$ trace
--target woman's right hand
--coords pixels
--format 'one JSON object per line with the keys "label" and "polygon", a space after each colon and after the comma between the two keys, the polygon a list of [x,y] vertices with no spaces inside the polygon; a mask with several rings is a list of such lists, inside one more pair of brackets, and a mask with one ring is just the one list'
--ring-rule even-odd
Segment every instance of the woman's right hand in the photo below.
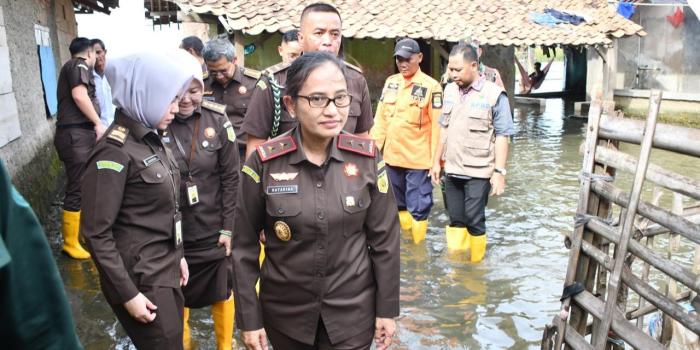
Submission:
{"label": "woman's right hand", "polygon": [[433,165],[433,166],[430,170],[430,174],[432,181],[435,186],[439,186],[440,184],[440,179],[441,167],[439,163],[438,163]]}
{"label": "woman's right hand", "polygon": [[243,341],[245,345],[247,350],[268,350],[266,331],[262,328],[257,330],[251,331],[243,331],[242,334]]}
{"label": "woman's right hand", "polygon": [[144,323],[149,323],[156,319],[156,313],[154,312],[158,307],[153,303],[141,293],[138,293],[135,297],[123,304],[125,308],[131,316],[138,321]]}

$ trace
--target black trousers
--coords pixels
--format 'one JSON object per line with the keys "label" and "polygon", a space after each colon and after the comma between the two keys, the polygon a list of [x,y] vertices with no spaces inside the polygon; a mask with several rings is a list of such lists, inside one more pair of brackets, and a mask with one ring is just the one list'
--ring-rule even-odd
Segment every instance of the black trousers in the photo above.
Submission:
{"label": "black trousers", "polygon": [[157,306],[156,317],[152,323],[142,323],[131,317],[123,305],[110,305],[115,313],[120,323],[123,327],[137,349],[142,350],[183,350],[183,324],[184,298],[180,288],[160,287],[155,286],[153,287],[148,287],[143,293],[151,302]]}
{"label": "black trousers", "polygon": [[450,218],[450,226],[455,227],[467,227],[471,235],[476,236],[483,235],[486,231],[485,218],[485,209],[488,202],[488,197],[491,190],[490,180],[480,178],[462,179],[447,175],[444,182],[445,186],[446,207]]}
{"label": "black trousers", "polygon": [[94,130],[82,127],[57,127],[54,142],[59,158],[63,162],[67,177],[67,181],[65,193],[63,201],[63,209],[69,211],[79,211],[81,208],[81,186],[86,164],[96,142],[96,134]]}
{"label": "black trousers", "polygon": [[316,335],[315,343],[311,345],[300,342],[284,334],[269,326],[265,326],[265,330],[270,341],[274,349],[295,350],[369,350],[373,340],[374,334],[374,327],[335,344],[332,344],[322,320],[319,320]]}

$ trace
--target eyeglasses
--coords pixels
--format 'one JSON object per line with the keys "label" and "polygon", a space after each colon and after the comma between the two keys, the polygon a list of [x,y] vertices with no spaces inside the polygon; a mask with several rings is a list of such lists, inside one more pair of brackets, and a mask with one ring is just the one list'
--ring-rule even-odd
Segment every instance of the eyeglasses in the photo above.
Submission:
{"label": "eyeglasses", "polygon": [[349,106],[352,100],[352,96],[348,94],[341,94],[334,98],[330,98],[326,96],[320,95],[314,95],[308,96],[296,95],[298,97],[306,99],[310,107],[315,108],[325,108],[332,102],[339,108],[343,108]]}
{"label": "eyeglasses", "polygon": [[219,70],[213,70],[209,69],[208,71],[209,75],[214,76],[222,75],[223,76],[227,76],[229,73],[231,67],[229,64],[225,69]]}

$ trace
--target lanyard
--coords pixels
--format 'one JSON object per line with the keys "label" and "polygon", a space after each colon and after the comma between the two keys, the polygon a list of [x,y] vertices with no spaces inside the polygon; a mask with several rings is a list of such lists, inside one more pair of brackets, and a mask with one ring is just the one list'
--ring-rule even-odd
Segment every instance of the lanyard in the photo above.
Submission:
{"label": "lanyard", "polygon": [[200,116],[196,114],[195,119],[195,124],[193,133],[191,141],[191,146],[188,154],[186,154],[182,145],[175,133],[171,131],[172,136],[174,139],[177,147],[183,158],[184,162],[184,170],[187,174],[189,179],[191,180],[192,176],[191,177],[190,164],[192,163],[192,159],[197,142],[197,136],[199,132],[199,128]]}

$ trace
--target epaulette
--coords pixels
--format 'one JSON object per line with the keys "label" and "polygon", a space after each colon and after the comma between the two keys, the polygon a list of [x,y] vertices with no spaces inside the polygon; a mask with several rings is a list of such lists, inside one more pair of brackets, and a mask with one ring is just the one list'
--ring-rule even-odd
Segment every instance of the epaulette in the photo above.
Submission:
{"label": "epaulette", "polygon": [[360,68],[354,65],[353,65],[346,61],[344,61],[344,64],[348,67],[360,73],[363,73],[363,70]]}
{"label": "epaulette", "polygon": [[211,110],[220,114],[225,114],[226,109],[225,105],[210,101],[206,100],[202,100],[201,106],[204,108]]}
{"label": "epaulette", "polygon": [[297,146],[294,139],[291,135],[286,135],[271,140],[264,143],[260,145],[256,148],[262,162],[265,162],[296,150]]}
{"label": "epaulette", "polygon": [[115,125],[109,132],[107,135],[107,141],[114,144],[119,146],[123,146],[126,141],[127,137],[129,133],[129,129],[120,125]]}
{"label": "epaulette", "polygon": [[282,62],[279,63],[269,67],[264,70],[264,74],[270,76],[275,74],[289,67],[289,64]]}
{"label": "epaulette", "polygon": [[341,133],[338,137],[337,147],[342,150],[343,150],[363,155],[369,157],[375,157],[375,142],[373,139],[361,137],[347,133]]}
{"label": "epaulette", "polygon": [[260,78],[262,75],[262,73],[260,71],[249,68],[242,68],[242,74],[248,77],[252,78],[256,80]]}

